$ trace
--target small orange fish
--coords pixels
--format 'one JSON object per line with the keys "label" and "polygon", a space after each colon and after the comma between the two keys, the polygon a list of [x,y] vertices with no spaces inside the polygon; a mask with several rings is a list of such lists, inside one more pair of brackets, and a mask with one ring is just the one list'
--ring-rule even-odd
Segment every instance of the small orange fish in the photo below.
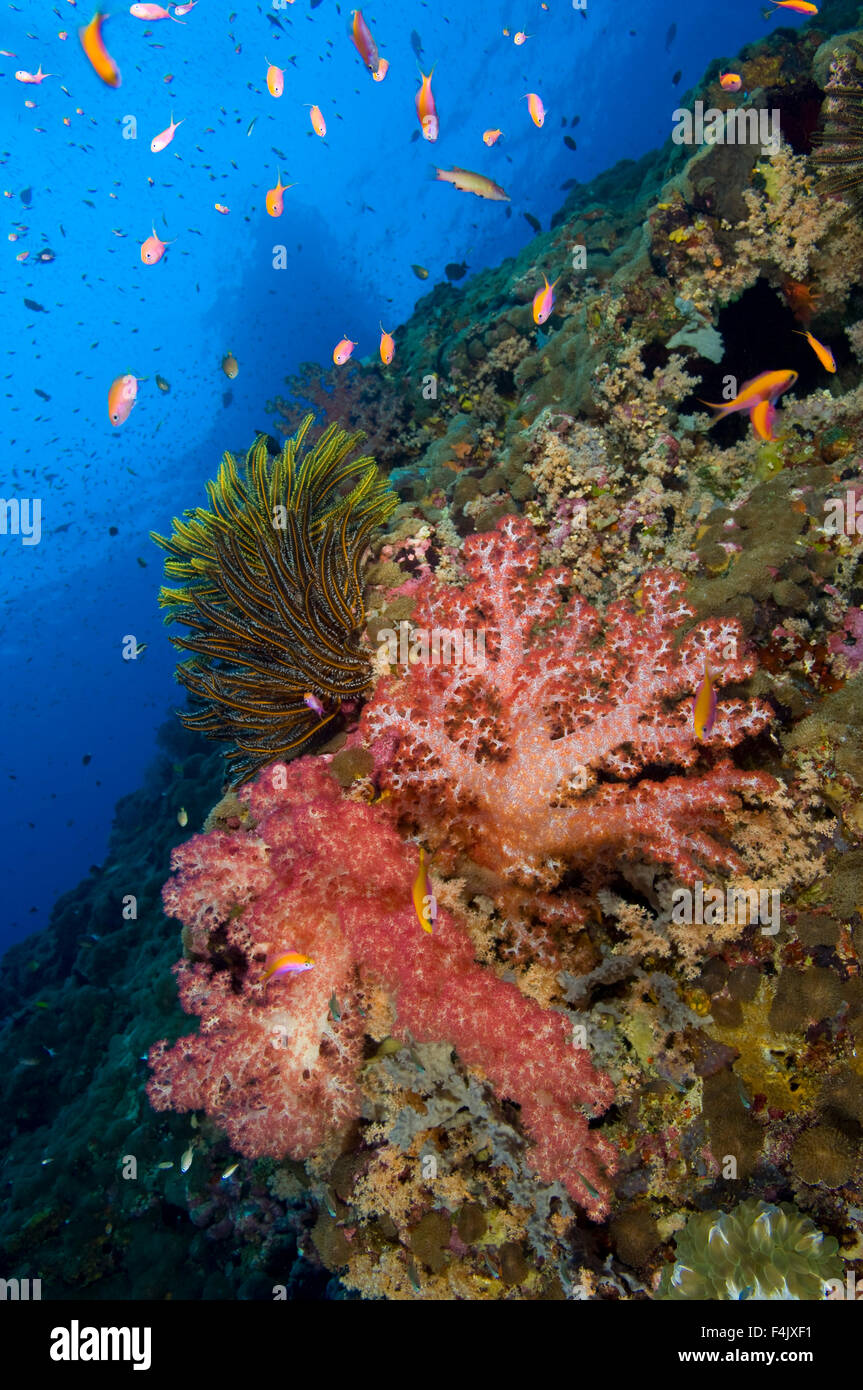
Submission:
{"label": "small orange fish", "polygon": [[79,29],[79,39],[83,50],[95,72],[106,85],[116,88],[121,85],[121,77],[118,67],[107,51],[102,36],[102,29],[107,16],[97,11],[88,25]]}
{"label": "small orange fish", "polygon": [[809,0],[771,0],[780,8],[784,8],[801,15],[817,15],[819,12],[817,6]]}
{"label": "small orange fish", "polygon": [[831,350],[820,342],[809,332],[800,333],[797,329],[793,331],[805,337],[808,343],[818,358],[820,363],[828,372],[835,373],[837,369],[834,357]]}
{"label": "small orange fish", "polygon": [[771,400],[767,399],[757,403],[750,411],[750,421],[756,437],[766,442],[773,441],[773,427],[776,415],[776,408]]}
{"label": "small orange fish", "polygon": [[503,132],[499,129],[487,129],[483,134],[482,138],[485,144],[490,147],[495,144]]}
{"label": "small orange fish", "polygon": [[353,348],[358,344],[345,337],[339,341],[333,351],[332,357],[335,365],[342,365],[349,359],[352,354]]}
{"label": "small orange fish", "polygon": [[702,740],[710,734],[715,723],[717,708],[717,697],[708,663],[705,659],[704,668],[704,675],[693,703],[693,728],[696,739]]}
{"label": "small orange fish", "polygon": [[745,410],[749,413],[751,422],[756,433],[762,439],[772,439],[772,426],[775,415],[775,403],[780,395],[794,385],[799,374],[792,370],[776,370],[762,373],[744,384],[739,392],[731,401],[724,403],[701,402],[718,411],[713,423],[732,413]]}
{"label": "small orange fish", "polygon": [[264,973],[264,981],[274,976],[303,973],[313,968],[315,961],[306,955],[298,952],[289,952],[278,955]]}
{"label": "small orange fish", "polygon": [[412,896],[416,914],[422,930],[428,934],[432,934],[437,916],[437,907],[435,898],[431,891],[425,864],[425,856],[424,849],[420,846],[419,857],[419,868],[412,887]]}
{"label": "small orange fish", "polygon": [[35,84],[39,85],[46,78],[57,74],[43,73],[40,63],[37,73],[33,74],[25,70],[17,70],[15,73],[15,80],[25,84]]}
{"label": "small orange fish", "polygon": [[545,275],[543,275],[544,287],[535,294],[533,301],[533,317],[536,324],[541,325],[547,320],[551,313],[555,302],[553,291],[554,287],[558,282],[557,278],[550,286]]}
{"label": "small orange fish", "polygon": [[520,46],[524,44],[528,38],[533,37],[521,31],[517,31],[513,37],[513,41],[516,46]]}
{"label": "small orange fish", "polygon": [[540,128],[543,126],[546,113],[543,103],[538,94],[534,93],[527,93],[526,97],[531,118],[536,126]]}
{"label": "small orange fish", "polygon": [[380,58],[377,70],[373,74],[373,79],[377,82],[382,82],[386,76],[390,65],[388,59]]}
{"label": "small orange fish", "polygon": [[266,79],[267,86],[270,93],[274,98],[281,98],[284,88],[284,70],[275,65],[268,65]]}
{"label": "small orange fish", "polygon": [[354,19],[352,33],[352,39],[359,53],[370,72],[374,75],[379,71],[380,61],[378,50],[370,31],[364,20],[361,9],[353,11]]}
{"label": "small orange fish", "polygon": [[138,383],[141,379],[137,379],[130,373],[117,378],[113,381],[109,390],[108,399],[109,417],[113,426],[117,427],[125,422],[136,403]]}
{"label": "small orange fish", "polygon": [[321,138],[325,137],[327,129],[325,120],[319,106],[313,104],[310,108],[310,117],[313,130]]}
{"label": "small orange fish", "polygon": [[266,209],[269,215],[273,217],[281,216],[283,211],[283,192],[296,185],[293,184],[287,185],[281,185],[279,170],[277,185],[266,193]]}
{"label": "small orange fish", "polygon": [[729,72],[720,74],[719,80],[720,85],[724,91],[739,91],[742,85],[742,80],[739,74]]}
{"label": "small orange fish", "polygon": [[380,356],[382,361],[385,365],[389,365],[393,360],[395,349],[394,339],[392,335],[384,331],[380,323],[381,334],[380,347]]}
{"label": "small orange fish", "polygon": [[175,131],[183,121],[173,123],[173,113],[171,113],[171,123],[168,127],[152,139],[150,147],[152,153],[161,152],[173,140]]}
{"label": "small orange fish", "polygon": [[227,205],[223,205],[219,203],[215,203],[214,207],[216,211],[223,215],[229,215],[230,209]]}
{"label": "small orange fish", "polygon": [[163,242],[157,235],[154,228],[151,237],[146,238],[141,247],[141,261],[147,265],[153,265],[159,262],[162,258],[168,245],[173,242]]}
{"label": "small orange fish", "polygon": [[428,76],[421,73],[422,85],[415,98],[417,112],[422,130],[423,138],[430,142],[436,142],[439,132],[439,121],[431,86],[431,82],[434,71],[434,67]]}
{"label": "small orange fish", "polygon": [[221,367],[226,377],[232,380],[237,377],[239,369],[237,360],[232,352],[227,352],[223,358],[221,363]]}

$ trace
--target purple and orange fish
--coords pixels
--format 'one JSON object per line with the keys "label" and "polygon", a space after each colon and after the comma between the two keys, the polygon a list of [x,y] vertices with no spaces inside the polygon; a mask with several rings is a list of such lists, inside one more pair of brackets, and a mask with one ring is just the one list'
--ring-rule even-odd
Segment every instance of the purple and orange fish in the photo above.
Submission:
{"label": "purple and orange fish", "polygon": [[727,403],[700,402],[718,411],[712,423],[738,411],[747,411],[757,438],[767,441],[772,440],[776,409],[775,403],[780,395],[794,385],[799,374],[791,369],[765,372],[745,383],[733,399]]}

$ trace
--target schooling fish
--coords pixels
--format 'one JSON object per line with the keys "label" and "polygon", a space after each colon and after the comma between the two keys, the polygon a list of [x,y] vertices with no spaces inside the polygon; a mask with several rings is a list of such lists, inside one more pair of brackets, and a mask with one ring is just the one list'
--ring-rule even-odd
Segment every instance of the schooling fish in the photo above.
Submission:
{"label": "schooling fish", "polygon": [[425,850],[420,846],[418,871],[413,883],[412,892],[413,902],[418,920],[422,930],[428,934],[432,934],[437,915],[436,900],[431,892],[425,865]]}
{"label": "schooling fish", "polygon": [[411,268],[418,279],[424,280],[428,278],[429,272],[425,267],[416,264],[412,264]]}
{"label": "schooling fish", "polygon": [[225,375],[230,379],[236,379],[239,369],[237,360],[231,351],[224,355],[221,363],[221,367]]}
{"label": "schooling fish", "polygon": [[455,166],[449,170],[443,170],[435,167],[434,172],[437,180],[448,182],[461,191],[472,193],[480,197],[495,201],[510,201],[509,197],[501,187],[485,176]]}
{"label": "schooling fish", "polygon": [[379,320],[379,324],[381,331],[381,338],[379,348],[381,359],[384,365],[388,365],[392,362],[395,351],[395,345],[393,335],[384,331]]}
{"label": "schooling fish", "polygon": [[540,221],[536,217],[526,211],[523,215],[525,219],[536,233],[540,233],[542,229]]}
{"label": "schooling fish", "polygon": [[24,84],[35,84],[39,85],[48,77],[57,75],[43,72],[40,63],[37,73],[33,74],[25,70],[17,70],[14,75],[16,80]]}
{"label": "schooling fish", "polygon": [[141,259],[144,264],[151,265],[158,263],[162,258],[168,245],[173,242],[165,242],[160,239],[153,228],[152,235],[143,242],[141,248]]}
{"label": "schooling fish", "polygon": [[717,707],[717,699],[712,677],[707,661],[705,659],[704,668],[704,675],[693,703],[693,728],[696,739],[702,740],[710,734],[715,723]]}
{"label": "schooling fish", "polygon": [[311,105],[310,110],[310,118],[312,127],[315,133],[321,138],[325,137],[327,129],[324,117],[318,105]]}
{"label": "schooling fish", "polygon": [[26,307],[32,311],[46,313],[50,312],[37,302],[25,297],[23,301]]}
{"label": "schooling fish", "polygon": [[134,17],[146,21],[153,22],[166,19],[171,19],[180,24],[184,22],[180,20],[175,20],[168,10],[158,4],[150,3],[134,3],[130,7],[129,13]]}
{"label": "schooling fish", "polygon": [[804,336],[824,368],[831,373],[835,373],[837,369],[834,357],[831,350],[820,342],[809,332],[800,333],[797,329],[793,331],[803,337]]}
{"label": "schooling fish", "polygon": [[380,62],[377,47],[360,9],[353,11],[354,19],[352,33],[352,39],[360,55],[368,69],[373,74],[377,73]]}
{"label": "schooling fish", "polygon": [[156,374],[155,381],[158,389],[164,393],[170,392],[170,385],[168,381],[159,374]]}
{"label": "schooling fish", "polygon": [[281,98],[284,88],[284,70],[275,65],[268,64],[266,79],[267,86],[270,93],[274,98]]}
{"label": "schooling fish", "polygon": [[423,48],[421,38],[416,30],[412,30],[410,37],[411,46],[418,62],[422,61],[423,55]]}
{"label": "schooling fish", "polygon": [[274,976],[303,973],[311,969],[315,964],[314,960],[306,955],[294,951],[277,956],[265,972],[263,979],[267,980]]}
{"label": "schooling fish", "polygon": [[377,82],[382,82],[387,74],[389,67],[389,61],[384,58],[380,58],[377,70],[373,74],[373,79]]}
{"label": "schooling fish", "polygon": [[536,292],[533,301],[533,317],[536,324],[540,325],[546,322],[552,312],[555,300],[553,292],[554,286],[558,283],[558,279],[549,284],[544,273],[544,287]]}
{"label": "schooling fish", "polygon": [[490,147],[495,144],[502,134],[501,129],[491,128],[484,131],[482,138],[485,144]]}
{"label": "schooling fish", "polygon": [[529,113],[535,125],[539,128],[543,126],[546,114],[544,106],[542,101],[538,94],[534,93],[525,94],[528,104]]}
{"label": "schooling fish", "polygon": [[111,424],[116,427],[124,423],[128,417],[136,403],[138,384],[139,380],[130,373],[117,378],[112,382],[108,395],[108,407]]}
{"label": "schooling fish", "polygon": [[173,123],[173,113],[171,113],[171,121],[169,127],[164,130],[153,138],[150,147],[152,153],[160,152],[166,148],[169,143],[173,140],[175,131],[183,121]]}
{"label": "schooling fish", "polygon": [[745,383],[734,399],[726,403],[701,402],[718,411],[714,418],[713,423],[736,411],[748,411],[754,429],[760,438],[772,439],[772,424],[775,413],[775,403],[780,395],[794,385],[799,374],[792,370],[777,370],[764,373]]}
{"label": "schooling fish", "polygon": [[450,263],[445,266],[445,275],[452,282],[461,280],[464,276],[469,268],[465,261],[460,263]]}
{"label": "schooling fish", "polygon": [[742,80],[739,74],[731,72],[721,73],[719,79],[720,85],[723,90],[736,92],[740,90],[742,85]]}
{"label": "schooling fish", "polygon": [[332,356],[334,364],[341,365],[345,363],[350,357],[357,343],[345,337],[339,341],[333,350]]}
{"label": "schooling fish", "polygon": [[802,15],[817,15],[819,11],[817,6],[809,0],[770,0],[779,8],[783,8]]}
{"label": "schooling fish", "polygon": [[436,142],[439,132],[439,122],[431,86],[434,69],[427,76],[421,73],[421,87],[415,98],[417,112],[421,125],[423,138],[430,142]]}
{"label": "schooling fish", "polygon": [[281,216],[283,211],[283,192],[296,185],[281,185],[279,169],[277,184],[273,189],[267,191],[265,200],[267,213],[273,217]]}

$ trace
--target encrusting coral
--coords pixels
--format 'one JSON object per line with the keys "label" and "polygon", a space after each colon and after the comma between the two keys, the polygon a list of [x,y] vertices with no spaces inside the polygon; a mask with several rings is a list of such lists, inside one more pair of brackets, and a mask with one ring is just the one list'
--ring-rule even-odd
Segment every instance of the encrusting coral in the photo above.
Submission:
{"label": "encrusting coral", "polygon": [[[358,642],[365,620],[359,569],[369,536],[395,510],[397,500],[370,457],[348,458],[364,436],[330,425],[311,448],[304,448],[313,417],[309,415],[279,456],[269,457],[265,436],[259,436],[241,468],[236,458],[226,452],[216,482],[207,484],[211,509],[198,508],[175,520],[172,537],[152,536],[169,554],[165,574],[182,587],[163,587],[159,604],[169,610],[166,621],[185,623],[193,635],[171,638],[176,648],[195,655],[177,668],[177,678],[205,707],[179,716],[186,726],[233,745],[225,755],[236,781],[245,780],[266,763],[302,749],[368,687],[371,670]],[[359,478],[346,496],[343,485]]]}
{"label": "encrusting coral", "polygon": [[[188,959],[176,966],[183,1008],[203,1019],[199,1033],[153,1048],[148,1093],[156,1109],[203,1109],[225,1129],[234,1147],[245,1156],[307,1157],[331,1132],[361,1112],[357,1073],[362,1057],[364,985],[381,980],[395,1003],[397,1036],[452,1043],[464,1064],[478,1067],[501,1094],[519,1102],[535,1170],[547,1181],[560,1180],[588,1214],[599,1220],[608,1210],[607,1173],[614,1167],[614,1148],[586,1122],[580,1105],[602,1112],[613,1099],[610,1078],[595,1070],[587,1050],[572,1045],[564,1015],[541,1007],[474,961],[474,947],[464,925],[452,913],[440,909],[432,935],[421,931],[410,897],[417,859],[374,807],[346,800],[320,758],[271,766],[240,793],[254,828],[195,836],[171,856],[175,874],[163,891],[166,910],[184,922]],[[285,951],[304,953],[315,963],[299,976],[267,978],[266,961]]]}

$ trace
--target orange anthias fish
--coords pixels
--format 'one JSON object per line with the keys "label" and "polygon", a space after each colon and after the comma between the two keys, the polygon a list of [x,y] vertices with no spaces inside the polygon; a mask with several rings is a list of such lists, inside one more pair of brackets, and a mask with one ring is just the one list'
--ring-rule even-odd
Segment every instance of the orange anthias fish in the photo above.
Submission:
{"label": "orange anthias fish", "polygon": [[377,70],[373,74],[373,79],[377,82],[382,82],[386,76],[389,68],[389,61],[384,58],[380,58]]}
{"label": "orange anthias fish", "polygon": [[216,211],[223,215],[229,215],[230,209],[227,205],[223,205],[219,203],[215,203],[214,207]]}
{"label": "orange anthias fish", "polygon": [[835,373],[837,369],[834,357],[831,350],[816,339],[810,332],[801,333],[797,330],[793,330],[800,335],[805,337],[808,343],[818,358],[820,363],[828,372]]}
{"label": "orange anthias fish", "polygon": [[266,79],[267,87],[271,95],[275,98],[281,98],[284,88],[284,70],[275,65],[268,64]]}
{"label": "orange anthias fish", "polygon": [[368,69],[373,75],[377,74],[380,64],[380,60],[377,48],[370,31],[362,15],[362,11],[358,9],[353,11],[354,19],[352,33],[352,39],[360,55]]}
{"label": "orange anthias fish", "polygon": [[154,228],[151,237],[146,238],[141,247],[141,259],[144,264],[151,265],[158,263],[162,258],[168,245],[173,242],[164,242],[157,235]]}
{"label": "orange anthias fish", "polygon": [[358,344],[345,337],[334,347],[332,356],[334,364],[341,365],[345,363],[350,357],[354,347]]}
{"label": "orange anthias fish", "polygon": [[717,708],[717,699],[712,677],[707,661],[705,659],[704,670],[704,676],[693,703],[693,728],[696,739],[702,740],[710,734],[715,723]]}
{"label": "orange anthias fish", "polygon": [[48,77],[54,76],[57,74],[43,73],[40,63],[37,73],[33,74],[25,70],[17,70],[15,73],[15,80],[25,84],[39,84]]}
{"label": "orange anthias fish", "polygon": [[380,356],[384,365],[388,365],[392,362],[395,351],[395,345],[393,336],[383,330],[381,323],[380,325],[381,330],[380,351]]}
{"label": "orange anthias fish", "polygon": [[311,105],[310,110],[310,117],[313,130],[321,138],[325,137],[327,129],[325,120],[319,106],[315,105]]}
{"label": "orange anthias fish", "polygon": [[538,94],[529,92],[526,96],[530,115],[535,125],[539,128],[543,126],[546,113],[543,103]]}
{"label": "orange anthias fish", "polygon": [[102,37],[102,29],[107,16],[97,11],[88,25],[79,29],[79,40],[83,50],[95,72],[106,85],[116,88],[121,85],[121,76],[117,66],[105,47]]}
{"label": "orange anthias fish", "polygon": [[490,147],[495,144],[503,132],[499,129],[487,129],[483,134],[482,138],[485,144]]}
{"label": "orange anthias fish", "polygon": [[281,185],[279,169],[277,181],[277,185],[266,193],[266,209],[269,215],[273,217],[281,216],[283,211],[283,192],[296,185]]}
{"label": "orange anthias fish", "polygon": [[451,183],[456,188],[493,201],[510,201],[509,197],[501,187],[485,176],[455,166],[449,170],[445,170],[435,167],[435,176],[437,180]]}
{"label": "orange anthias fish", "polygon": [[778,370],[764,373],[745,383],[734,399],[726,403],[701,402],[718,411],[712,423],[738,411],[747,411],[756,434],[766,440],[772,439],[772,426],[775,416],[775,403],[780,395],[794,385],[799,374],[792,370]]}
{"label": "orange anthias fish", "polygon": [[173,113],[171,113],[171,123],[168,127],[152,139],[151,144],[151,152],[161,152],[173,140],[175,131],[183,121],[173,123]]}
{"label": "orange anthias fish", "polygon": [[439,122],[431,86],[431,82],[434,71],[434,67],[429,75],[420,74],[422,80],[421,87],[415,98],[417,112],[422,130],[423,138],[430,142],[436,142],[439,132]]}
{"label": "orange anthias fish", "polygon": [[288,952],[277,955],[265,972],[263,977],[265,981],[272,977],[303,973],[313,968],[315,963],[314,959],[298,952]]}
{"label": "orange anthias fish", "polygon": [[437,917],[437,908],[435,898],[431,891],[426,868],[424,848],[420,847],[419,856],[419,868],[412,887],[412,895],[415,911],[422,930],[428,934],[432,933]]}
{"label": "orange anthias fish", "polygon": [[726,91],[739,91],[742,85],[742,80],[739,74],[731,72],[721,73],[719,80],[721,88]]}
{"label": "orange anthias fish", "polygon": [[109,417],[113,426],[117,427],[125,422],[136,403],[138,382],[139,380],[129,373],[117,378],[113,381],[109,390],[108,399]]}
{"label": "orange anthias fish", "polygon": [[780,8],[784,8],[803,15],[817,15],[819,12],[817,6],[809,0],[771,0]]}
{"label": "orange anthias fish", "polygon": [[547,320],[551,313],[555,302],[553,291],[554,287],[558,282],[557,278],[550,286],[545,275],[543,275],[544,287],[535,294],[533,301],[533,317],[536,324],[541,325]]}

